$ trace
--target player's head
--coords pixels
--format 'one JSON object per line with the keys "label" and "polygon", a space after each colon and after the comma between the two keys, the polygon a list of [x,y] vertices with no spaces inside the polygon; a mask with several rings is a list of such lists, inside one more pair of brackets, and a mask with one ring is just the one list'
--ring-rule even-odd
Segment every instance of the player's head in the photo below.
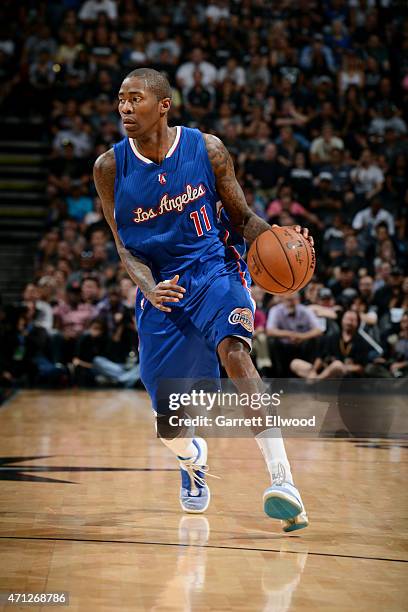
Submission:
{"label": "player's head", "polygon": [[119,101],[118,109],[122,119],[125,129],[129,136],[134,137],[140,136],[147,133],[157,125],[160,121],[166,121],[167,114],[171,105],[171,88],[168,79],[161,73],[155,70],[148,68],[140,68],[129,73],[122,82],[118,95]]}

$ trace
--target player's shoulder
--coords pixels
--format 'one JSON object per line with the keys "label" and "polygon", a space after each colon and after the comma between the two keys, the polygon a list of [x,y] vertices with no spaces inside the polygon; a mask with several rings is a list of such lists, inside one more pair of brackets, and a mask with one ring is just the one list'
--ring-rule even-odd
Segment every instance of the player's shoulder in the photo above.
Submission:
{"label": "player's shoulder", "polygon": [[112,148],[107,151],[103,153],[98,157],[94,163],[94,170],[98,172],[98,173],[114,171],[116,170],[116,165],[115,156],[113,148]]}
{"label": "player's shoulder", "polygon": [[95,182],[105,185],[113,185],[115,180],[116,172],[116,165],[115,156],[113,148],[101,154],[94,163],[94,176]]}
{"label": "player's shoulder", "polygon": [[213,134],[206,133],[202,132],[202,136],[204,140],[205,144],[207,148],[224,148],[225,150],[225,146],[220,138]]}
{"label": "player's shoulder", "polygon": [[214,135],[213,134],[203,133],[203,137],[208,156],[214,172],[216,176],[223,176],[227,170],[231,168],[231,161],[229,153],[221,139]]}

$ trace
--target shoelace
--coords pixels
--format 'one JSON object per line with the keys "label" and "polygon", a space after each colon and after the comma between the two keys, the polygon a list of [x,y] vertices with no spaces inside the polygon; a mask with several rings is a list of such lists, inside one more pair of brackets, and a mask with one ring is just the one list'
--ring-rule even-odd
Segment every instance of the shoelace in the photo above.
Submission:
{"label": "shoelace", "polygon": [[[200,466],[190,460],[181,460],[182,467],[186,470],[190,478],[192,485],[191,492],[194,496],[198,494],[198,489],[195,485],[197,484],[203,486],[205,485],[205,477],[208,476],[213,478],[220,479],[220,477],[209,473],[209,466],[207,465]],[[196,471],[204,472],[205,476],[201,477]]]}

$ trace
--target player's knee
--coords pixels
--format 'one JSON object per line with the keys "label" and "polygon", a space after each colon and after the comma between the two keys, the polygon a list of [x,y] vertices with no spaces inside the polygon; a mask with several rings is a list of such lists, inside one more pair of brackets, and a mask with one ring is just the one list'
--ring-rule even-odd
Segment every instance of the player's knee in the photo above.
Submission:
{"label": "player's knee", "polygon": [[241,367],[244,367],[250,359],[247,346],[240,339],[227,337],[221,342],[218,348],[218,353],[221,360],[222,364],[227,371]]}
{"label": "player's knee", "polygon": [[[183,410],[179,410],[175,411],[171,411],[171,413],[166,415],[157,415],[156,420],[156,427],[157,433],[160,438],[171,440],[179,436],[183,433],[183,428],[181,425],[177,425],[177,423],[182,423],[181,417],[185,416]],[[178,417],[170,421],[170,417],[174,416]]]}

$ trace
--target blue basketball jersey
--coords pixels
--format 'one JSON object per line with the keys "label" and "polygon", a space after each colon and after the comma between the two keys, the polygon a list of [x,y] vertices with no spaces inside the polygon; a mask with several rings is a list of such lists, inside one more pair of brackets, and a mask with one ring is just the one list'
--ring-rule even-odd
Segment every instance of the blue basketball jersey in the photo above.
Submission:
{"label": "blue basketball jersey", "polygon": [[156,282],[171,278],[179,273],[185,287],[185,280],[190,276],[216,276],[223,273],[233,272],[241,274],[243,283],[250,282],[245,263],[241,258],[245,251],[245,242],[232,228],[216,190],[215,179],[202,134],[199,130],[178,126],[174,143],[163,161],[158,164],[144,157],[137,149],[132,139],[126,138],[114,145],[116,164],[115,195],[115,218],[120,239],[126,248],[150,267]]}

